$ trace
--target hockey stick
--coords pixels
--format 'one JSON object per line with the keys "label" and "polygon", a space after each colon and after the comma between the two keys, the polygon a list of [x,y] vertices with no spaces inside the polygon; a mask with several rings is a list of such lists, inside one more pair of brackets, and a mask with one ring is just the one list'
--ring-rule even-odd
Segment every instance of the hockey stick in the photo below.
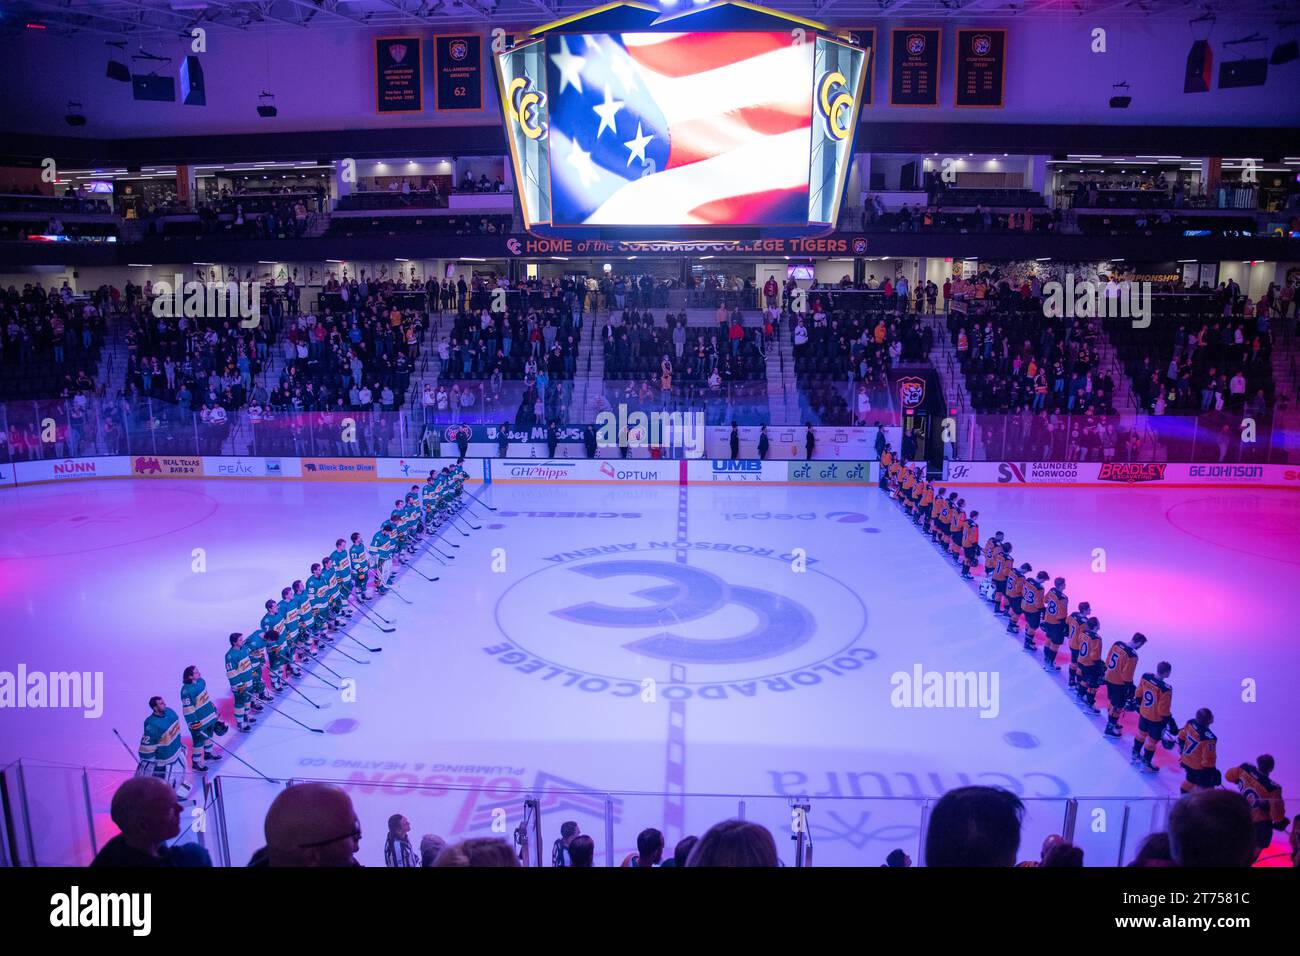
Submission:
{"label": "hockey stick", "polygon": [[389,591],[407,604],[414,604],[411,600],[406,598],[395,586],[389,585]]}
{"label": "hockey stick", "polygon": [[344,676],[335,671],[327,665],[321,660],[317,659],[316,663],[328,671],[336,677],[341,680],[345,679]]}
{"label": "hockey stick", "polygon": [[436,582],[441,579],[437,576],[431,577],[425,574],[413,565],[409,565],[414,571],[426,580],[430,582]]}
{"label": "hockey stick", "polygon": [[469,519],[460,516],[459,520],[470,527],[473,530],[480,530],[482,526],[473,524]]}
{"label": "hockey stick", "polygon": [[366,617],[370,617],[373,614],[386,624],[392,624],[391,620],[387,618],[375,609],[368,610],[358,602],[353,605]]}
{"label": "hockey stick", "polygon": [[336,685],[311,671],[305,670],[304,668],[303,675],[312,677],[320,681],[335,690],[341,689]]}
{"label": "hockey stick", "polygon": [[444,552],[431,542],[429,547],[432,552],[439,557],[448,560],[454,560],[456,556]]}
{"label": "hockey stick", "polygon": [[214,739],[212,743],[228,755],[236,760],[270,783],[276,784],[279,782],[267,776],[240,757],[230,749],[221,744]]}
{"label": "hockey stick", "polygon": [[309,697],[292,685],[289,681],[285,680],[282,686],[292,691],[300,696],[316,709],[320,710],[322,707]]}
{"label": "hockey stick", "polygon": [[499,510],[499,509],[487,503],[480,498],[474,495],[470,495],[469,497],[478,504],[487,509],[494,512]]}
{"label": "hockey stick", "polygon": [[[378,623],[374,620],[366,616],[366,621],[377,628],[383,633],[393,633],[396,629],[392,627],[386,627]],[[344,635],[348,637],[352,635]]]}
{"label": "hockey stick", "polygon": [[369,662],[368,660],[364,660],[358,659],[345,652],[340,647],[334,646],[333,650],[353,662],[359,664],[368,666]]}
{"label": "hockey stick", "polygon": [[270,709],[269,713],[278,715],[287,718],[307,730],[314,733],[323,734],[324,729],[312,727],[300,721],[288,714],[276,709]]}
{"label": "hockey stick", "polygon": [[370,647],[350,634],[345,636],[352,640],[371,653],[376,653],[382,651],[383,647]]}
{"label": "hockey stick", "polygon": [[113,733],[127,751],[132,761],[136,764],[137,768],[143,763],[138,756],[130,747],[116,728],[112,728]]}

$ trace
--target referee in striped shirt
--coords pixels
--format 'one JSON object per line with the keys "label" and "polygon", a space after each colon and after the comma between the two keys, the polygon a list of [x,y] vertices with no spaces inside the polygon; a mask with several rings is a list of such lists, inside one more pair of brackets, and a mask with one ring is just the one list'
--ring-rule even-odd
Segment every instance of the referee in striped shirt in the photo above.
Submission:
{"label": "referee in striped shirt", "polygon": [[384,850],[385,866],[390,867],[408,867],[419,868],[420,859],[413,849],[409,837],[411,827],[409,821],[402,814],[394,814],[388,820],[388,833]]}

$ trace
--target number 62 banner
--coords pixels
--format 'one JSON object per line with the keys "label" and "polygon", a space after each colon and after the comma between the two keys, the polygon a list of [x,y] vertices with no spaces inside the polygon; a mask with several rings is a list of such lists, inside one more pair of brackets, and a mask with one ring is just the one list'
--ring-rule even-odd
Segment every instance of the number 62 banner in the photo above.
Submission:
{"label": "number 62 banner", "polygon": [[479,111],[483,110],[482,38],[479,34],[438,35],[434,37],[436,109],[440,111]]}

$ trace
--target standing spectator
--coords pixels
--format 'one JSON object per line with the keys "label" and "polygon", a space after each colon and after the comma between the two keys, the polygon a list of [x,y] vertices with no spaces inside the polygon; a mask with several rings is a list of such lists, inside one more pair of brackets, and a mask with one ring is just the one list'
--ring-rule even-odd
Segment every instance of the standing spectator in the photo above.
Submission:
{"label": "standing spectator", "polygon": [[733,420],[730,432],[729,439],[730,454],[731,460],[737,460],[739,457],[739,444],[740,442],[737,423]]}
{"label": "standing spectator", "polygon": [[659,830],[652,828],[647,828],[638,835],[637,842],[637,852],[628,855],[621,864],[622,867],[636,867],[647,868],[656,867],[660,864],[664,847],[664,839],[662,834]]}
{"label": "standing spectator", "polygon": [[410,826],[409,820],[400,814],[394,814],[388,820],[388,833],[385,844],[384,857],[386,867],[420,867],[420,859],[416,856],[409,838]]}
{"label": "standing spectator", "polygon": [[758,451],[760,460],[766,460],[770,447],[770,440],[767,431],[767,425],[760,426],[760,433],[758,441]]}
{"label": "standing spectator", "polygon": [[499,458],[507,458],[508,444],[509,446],[508,423],[503,423],[499,426],[497,444],[498,442]]}
{"label": "standing spectator", "polygon": [[816,440],[812,425],[810,423],[806,425],[806,435],[805,439],[806,453],[806,460],[812,460],[813,455],[815,448]]}
{"label": "standing spectator", "polygon": [[560,827],[560,837],[555,841],[552,854],[552,867],[564,867],[573,865],[570,850],[573,840],[580,835],[579,824],[575,821],[565,821]]}

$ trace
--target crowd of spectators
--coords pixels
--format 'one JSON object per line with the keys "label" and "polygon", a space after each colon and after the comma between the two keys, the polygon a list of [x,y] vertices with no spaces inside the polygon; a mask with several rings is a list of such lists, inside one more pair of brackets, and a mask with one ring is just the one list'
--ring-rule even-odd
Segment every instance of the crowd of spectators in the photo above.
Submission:
{"label": "crowd of spectators", "polygon": [[99,364],[107,320],[119,305],[117,291],[105,286],[85,296],[75,296],[67,283],[47,290],[39,283],[0,290],[0,400],[10,402],[0,429],[0,461],[33,460],[55,454],[74,457],[94,435],[95,424],[90,408],[101,392]]}
{"label": "crowd of spectators", "polygon": [[[1036,858],[1020,859],[1025,805],[1012,791],[990,786],[964,786],[943,794],[929,814],[924,850],[926,867],[1084,867],[1085,851],[1056,834],[1046,837]],[[1253,808],[1239,792],[1209,788],[1184,795],[1170,810],[1166,829],[1147,836],[1137,847],[1129,867],[1243,868],[1287,854],[1259,848]],[[262,825],[265,843],[246,864],[251,867],[356,867],[364,829],[346,790],[321,782],[292,784],[273,799]],[[208,851],[193,843],[171,843],[181,832],[180,804],[170,786],[160,779],[143,775],[124,782],[113,796],[110,816],[119,831],[96,855],[92,867],[211,867]],[[618,868],[777,868],[785,865],[772,832],[757,822],[731,819],[717,823],[700,835],[685,836],[669,848],[660,829],[646,828],[638,833],[635,849],[622,855]],[[451,843],[438,834],[424,834],[415,845],[410,821],[403,813],[389,816],[384,837],[384,865],[396,868],[518,867],[534,860],[538,849],[496,837],[474,837]],[[598,845],[575,821],[564,821],[550,851],[552,867],[594,868]],[[900,847],[887,854],[883,867],[906,868],[912,865],[911,857]],[[1300,829],[1292,825],[1289,836],[1291,866],[1300,867]]]}
{"label": "crowd of spectators", "polygon": [[[516,426],[527,427],[557,419],[566,420],[577,370],[581,322],[561,298],[549,294],[560,290],[548,288],[544,307],[510,308],[503,312],[491,312],[487,306],[455,314],[448,334],[439,340],[440,374],[432,402],[435,412],[467,417],[479,411],[492,412],[502,407],[508,392],[512,401],[517,390],[505,388],[508,382],[523,383],[514,417]],[[462,297],[459,280],[455,295]]]}

